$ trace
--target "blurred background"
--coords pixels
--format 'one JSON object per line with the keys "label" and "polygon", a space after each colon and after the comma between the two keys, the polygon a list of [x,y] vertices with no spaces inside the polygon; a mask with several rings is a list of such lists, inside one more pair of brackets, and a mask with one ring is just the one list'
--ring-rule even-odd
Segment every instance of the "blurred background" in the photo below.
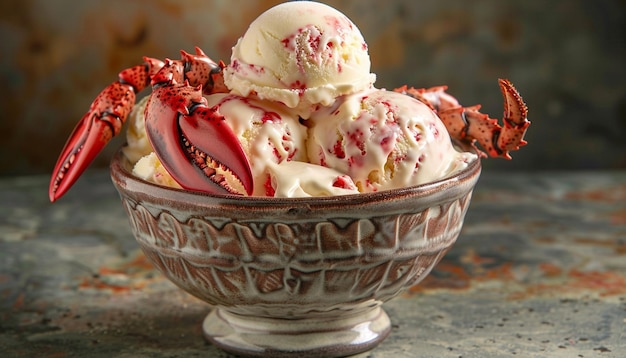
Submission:
{"label": "blurred background", "polygon": [[[391,89],[406,84],[417,87],[427,87],[444,84],[449,86],[449,92],[465,105],[483,104],[482,110],[497,119],[502,115],[502,99],[496,80],[501,77],[511,79],[529,105],[531,125],[527,137],[530,145],[513,154],[514,160],[484,160],[483,165],[490,170],[577,170],[626,168],[626,50],[624,44],[626,4],[625,0],[474,0],[415,1],[411,0],[327,0],[328,4],[345,13],[361,30],[369,46],[377,87]],[[179,58],[179,49],[193,51],[194,46],[201,46],[210,57],[228,62],[231,48],[256,16],[279,1],[205,0],[82,0],[3,0],[0,4],[0,175],[50,174],[65,140],[101,89],[116,79],[119,70],[141,63],[142,56]],[[96,159],[95,166],[106,167],[114,150],[125,141],[122,134]]]}

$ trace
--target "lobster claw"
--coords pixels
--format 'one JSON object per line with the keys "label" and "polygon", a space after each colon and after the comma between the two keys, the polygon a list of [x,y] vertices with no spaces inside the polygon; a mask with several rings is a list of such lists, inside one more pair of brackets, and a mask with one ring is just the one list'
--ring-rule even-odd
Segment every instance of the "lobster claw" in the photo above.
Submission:
{"label": "lobster claw", "polygon": [[113,136],[110,126],[103,121],[97,119],[93,113],[87,113],[79,122],[68,139],[58,159],[54,169],[53,180],[50,181],[49,192],[49,198],[52,203],[64,194],[80,176],[96,156]]}
{"label": "lobster claw", "polygon": [[200,87],[194,88],[186,84],[177,84],[172,83],[155,86],[146,108],[146,132],[156,154],[167,171],[185,189],[218,194],[251,194],[253,189],[253,181],[249,162],[236,135],[216,111],[208,107]]}
{"label": "lobster claw", "polygon": [[126,117],[135,102],[135,92],[129,85],[116,82],[104,89],[94,101],[90,109],[80,120],[69,137],[56,163],[49,186],[49,198],[52,203],[62,196],[76,181],[111,138],[119,133]]}

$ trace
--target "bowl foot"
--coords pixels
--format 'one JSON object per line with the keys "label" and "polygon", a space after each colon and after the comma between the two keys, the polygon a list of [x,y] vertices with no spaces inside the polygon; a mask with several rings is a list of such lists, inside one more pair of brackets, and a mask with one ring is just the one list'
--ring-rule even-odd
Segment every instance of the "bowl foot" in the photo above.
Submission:
{"label": "bowl foot", "polygon": [[235,314],[219,308],[213,309],[203,322],[203,331],[206,338],[216,346],[228,352],[240,355],[251,356],[286,357],[335,357],[351,355],[372,349],[387,337],[391,327],[389,317],[379,305],[357,315],[345,315],[338,314],[332,317],[293,319],[259,318]]}

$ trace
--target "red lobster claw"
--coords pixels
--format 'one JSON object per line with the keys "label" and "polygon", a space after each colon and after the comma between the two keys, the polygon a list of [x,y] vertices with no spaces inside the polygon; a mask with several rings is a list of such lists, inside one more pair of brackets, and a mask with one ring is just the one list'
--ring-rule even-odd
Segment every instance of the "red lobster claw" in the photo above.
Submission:
{"label": "red lobster claw", "polygon": [[200,87],[194,88],[187,84],[170,83],[154,85],[152,95],[146,107],[146,132],[156,154],[165,168],[184,189],[220,194],[242,194],[242,190],[251,195],[253,188],[253,181],[249,162],[236,135],[216,111],[208,107]]}
{"label": "red lobster claw", "polygon": [[112,137],[119,134],[123,125],[135,102],[136,94],[150,83],[150,76],[163,66],[163,62],[153,59],[146,59],[145,63],[120,71],[118,80],[103,89],[92,103],[89,110],[80,120],[67,141],[56,163],[49,186],[49,199],[53,202],[59,198],[71,187],[106,144],[110,141]]}
{"label": "red lobster claw", "polygon": [[[162,84],[181,83],[186,79],[190,81],[195,85],[202,85],[207,93],[222,92],[229,92],[223,82],[222,70],[225,66],[223,62],[216,63],[205,55],[197,46],[195,55],[181,51],[182,60],[178,61],[167,60],[168,67],[160,60],[144,57],[144,64],[125,69],[119,73],[118,80],[104,89],[93,102],[90,108],[77,125],[64,147],[55,166],[49,186],[49,197],[52,202],[61,197],[73,184],[84,171],[90,163],[112,137],[120,133],[122,126],[135,103],[135,95],[152,83]],[[244,170],[233,163],[233,168],[239,173],[246,174]],[[224,140],[228,141],[232,139],[225,134]],[[204,128],[207,133],[217,132]],[[220,176],[213,176],[215,180]]]}
{"label": "red lobster claw", "polygon": [[118,134],[135,101],[135,91],[127,84],[115,82],[100,93],[91,106],[90,110],[84,115],[75,128],[66,143],[56,163],[49,189],[49,199],[53,202],[64,194],[73,184],[112,137]]}

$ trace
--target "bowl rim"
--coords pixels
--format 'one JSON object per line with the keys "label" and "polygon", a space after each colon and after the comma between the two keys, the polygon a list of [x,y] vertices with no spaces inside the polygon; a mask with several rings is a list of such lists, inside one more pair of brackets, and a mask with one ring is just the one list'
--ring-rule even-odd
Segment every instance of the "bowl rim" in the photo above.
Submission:
{"label": "bowl rim", "polygon": [[471,145],[457,144],[461,148],[477,154],[477,158],[468,164],[468,166],[455,174],[433,181],[417,185],[374,192],[329,196],[284,198],[252,196],[243,196],[232,194],[213,194],[163,186],[142,179],[133,175],[130,162],[123,152],[123,146],[119,148],[110,161],[110,174],[113,182],[120,190],[143,193],[160,200],[184,201],[210,204],[214,203],[262,207],[285,207],[301,205],[320,207],[342,205],[347,203],[356,205],[379,201],[386,201],[402,197],[426,197],[447,188],[457,186],[462,183],[470,181],[477,181],[481,171],[481,157]]}

